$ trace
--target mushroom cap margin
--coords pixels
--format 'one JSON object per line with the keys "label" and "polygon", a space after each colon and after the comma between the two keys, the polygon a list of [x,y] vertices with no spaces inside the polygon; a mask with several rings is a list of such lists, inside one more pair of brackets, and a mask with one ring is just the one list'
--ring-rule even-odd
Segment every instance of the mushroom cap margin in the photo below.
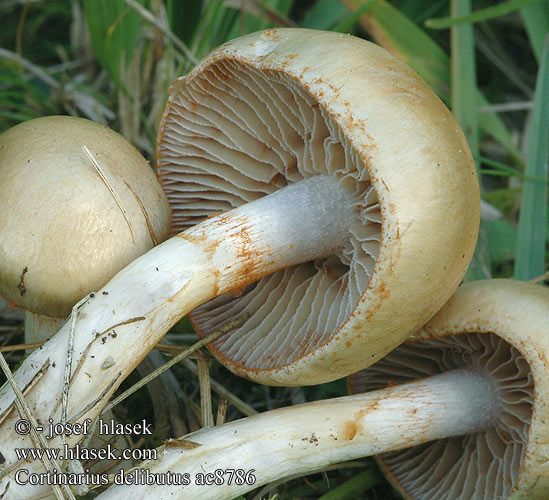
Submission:
{"label": "mushroom cap margin", "polygon": [[373,274],[354,311],[328,342],[291,364],[265,370],[251,370],[216,354],[227,367],[236,373],[259,382],[275,385],[296,385],[320,383],[349,374],[377,361],[435,314],[456,289],[464,275],[474,251],[480,218],[480,200],[477,174],[465,137],[451,113],[416,73],[381,47],[349,35],[300,29],[273,29],[238,38],[217,48],[186,76],[172,83],[171,94],[216,62],[229,59],[260,70],[280,71],[292,78],[310,93],[338,124],[366,167],[380,203],[383,220],[380,248]]}

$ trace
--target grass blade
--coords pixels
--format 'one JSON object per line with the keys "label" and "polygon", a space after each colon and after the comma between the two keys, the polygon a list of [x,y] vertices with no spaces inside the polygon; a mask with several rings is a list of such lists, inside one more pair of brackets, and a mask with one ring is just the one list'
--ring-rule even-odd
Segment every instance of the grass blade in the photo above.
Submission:
{"label": "grass blade", "polygon": [[[475,158],[479,155],[478,113],[477,108],[476,64],[472,24],[451,27],[451,48],[452,52],[451,65],[451,105],[453,113],[466,135],[472,153]],[[480,235],[471,264],[467,272],[466,280],[484,279],[490,277],[490,270],[489,253],[487,249],[488,238],[484,237],[485,228],[481,226]],[[451,6],[453,15],[466,15],[471,11],[470,0],[452,0]],[[479,166],[477,161],[477,172]],[[481,175],[478,180],[481,182]],[[483,191],[481,183],[481,192]]]}
{"label": "grass blade", "polygon": [[490,220],[484,221],[484,227],[486,231],[488,241],[490,241],[489,252],[492,264],[501,264],[507,261],[512,263],[515,255],[517,236],[517,229],[502,218],[497,220]]}
{"label": "grass blade", "polygon": [[191,40],[192,35],[196,28],[196,23],[200,16],[202,8],[202,0],[166,0],[166,9],[169,25],[171,29],[184,43],[189,44]]}
{"label": "grass blade", "polygon": [[489,20],[527,7],[546,0],[511,0],[483,9],[478,10],[473,13],[469,12],[465,14],[460,14],[449,17],[434,19],[429,19],[425,21],[425,26],[434,29],[443,29],[462,24],[467,24]]}
{"label": "grass blade", "polygon": [[84,7],[88,26],[92,43],[96,57],[113,78],[115,81],[119,81],[120,73],[120,64],[130,64],[137,43],[141,26],[141,17],[121,0],[84,0]]}
{"label": "grass blade", "polygon": [[[524,162],[520,153],[514,142],[508,129],[496,113],[481,113],[478,117],[478,123],[481,130],[485,133],[491,136],[504,147],[514,160],[516,162],[520,165],[524,165]],[[481,92],[477,90],[477,104],[479,108],[491,105]]]}
{"label": "grass blade", "polygon": [[524,174],[518,170],[514,168],[486,157],[480,156],[475,161],[488,165],[493,169],[482,169],[480,173],[486,173],[490,175],[512,177],[517,177],[523,179],[529,180],[540,181],[545,183],[549,183],[549,178],[539,176],[541,177],[529,176]]}
{"label": "grass blade", "polygon": [[366,0],[362,6],[355,11],[350,13],[341,19],[337,24],[333,26],[332,30],[338,32],[345,33],[349,31],[352,27],[358,20],[363,13],[370,7],[374,0]]}
{"label": "grass blade", "polygon": [[530,42],[537,60],[541,61],[543,50],[545,36],[549,31],[549,3],[545,2],[546,3],[539,3],[522,9],[521,14],[524,21]]}
{"label": "grass blade", "polygon": [[447,0],[402,0],[404,1],[398,5],[401,11],[416,24],[422,24],[427,19],[441,15],[446,13]]}
{"label": "grass blade", "polygon": [[[479,153],[478,127],[476,93],[476,62],[474,46],[473,30],[471,24],[452,27],[451,36],[452,57],[451,62],[451,105],[453,113],[466,135],[472,154],[476,158]],[[452,12],[458,15],[470,12],[470,0],[452,0]]]}
{"label": "grass blade", "polygon": [[318,0],[311,9],[307,11],[301,24],[303,28],[327,30],[336,25],[343,18],[349,14],[348,9],[342,5],[340,1],[328,0]]}
{"label": "grass blade", "polygon": [[358,498],[364,498],[364,493],[373,488],[380,482],[380,474],[375,470],[370,468],[349,479],[342,484],[321,496],[318,500],[352,500]]}
{"label": "grass blade", "polygon": [[[198,61],[187,46],[171,31],[148,10],[137,0],[123,0],[126,5],[138,14],[138,15],[151,24],[170,40],[193,64],[196,64]],[[128,63],[132,61],[129,58]]]}
{"label": "grass blade", "polygon": [[[543,274],[545,270],[546,240],[548,217],[548,184],[540,180],[524,180],[519,220],[514,277],[518,279],[527,280]],[[549,35],[545,40],[545,44],[540,67],[537,78],[531,127],[528,146],[528,157],[525,174],[529,177],[544,177],[548,176],[549,148]]]}

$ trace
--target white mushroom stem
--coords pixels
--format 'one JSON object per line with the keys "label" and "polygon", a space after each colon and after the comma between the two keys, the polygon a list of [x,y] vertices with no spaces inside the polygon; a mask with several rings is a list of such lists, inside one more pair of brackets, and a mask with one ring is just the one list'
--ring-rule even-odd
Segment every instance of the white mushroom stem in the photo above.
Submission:
{"label": "white mushroom stem", "polygon": [[[279,190],[270,195],[208,220],[150,250],[121,271],[79,309],[75,330],[71,383],[68,399],[68,417],[78,416],[77,421],[95,417],[118,386],[174,323],[194,308],[217,295],[236,290],[280,268],[328,255],[345,243],[351,214],[351,203],[336,181],[319,175]],[[31,354],[16,372],[16,381],[22,390],[28,389],[26,399],[32,411],[44,421],[49,417],[60,423],[60,401],[71,321],[67,321],[63,328],[40,349]],[[5,418],[15,399],[11,387],[5,385],[0,391],[0,449],[8,466],[15,461],[14,446],[30,446],[28,437],[13,433],[14,422],[19,418],[14,410]],[[46,363],[48,367],[39,380],[33,380],[38,372]],[[72,445],[82,437],[72,435],[68,439]],[[16,484],[11,484],[10,493],[15,496]],[[31,466],[40,467],[35,461]]]}
{"label": "white mushroom stem", "polygon": [[24,335],[25,343],[29,343],[42,342],[52,337],[62,326],[66,319],[64,318],[54,318],[25,311],[24,316]]}
{"label": "white mushroom stem", "polygon": [[[330,255],[338,248],[342,248],[347,240],[352,212],[350,195],[341,188],[336,180],[326,175],[318,175],[276,191],[271,194],[200,224],[178,236],[199,246],[215,267],[215,274],[219,281],[214,295],[208,296],[206,300],[231,290],[237,289],[279,269]],[[25,313],[25,342],[44,341],[60,329],[65,319],[56,319],[29,313]],[[192,250],[178,265],[192,259]]]}
{"label": "white mushroom stem", "polygon": [[[317,470],[333,463],[410,447],[434,440],[481,431],[495,420],[500,410],[499,393],[495,381],[487,374],[460,369],[418,381],[368,393],[283,408],[235,421],[216,428],[204,429],[184,438],[200,445],[191,449],[183,443],[180,448],[167,447],[158,461],[145,463],[132,474],[143,479],[147,474],[158,474],[157,478],[180,475],[188,474],[189,485],[112,486],[97,498],[104,500],[127,498],[138,499],[162,498],[191,500],[204,498],[231,499],[256,487],[292,474],[303,474]],[[251,485],[233,478],[232,484],[228,484],[230,472],[222,476],[225,484],[199,485],[200,478],[226,469],[250,471],[255,482]]]}

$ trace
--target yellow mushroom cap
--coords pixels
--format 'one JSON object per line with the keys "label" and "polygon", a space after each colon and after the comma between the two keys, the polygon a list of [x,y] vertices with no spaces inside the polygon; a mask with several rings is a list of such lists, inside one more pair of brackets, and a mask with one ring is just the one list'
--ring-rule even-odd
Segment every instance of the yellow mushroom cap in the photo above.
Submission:
{"label": "yellow mushroom cap", "polygon": [[332,176],[354,201],[354,217],[344,249],[327,258],[283,269],[247,288],[241,296],[225,295],[198,308],[192,315],[198,329],[206,334],[223,326],[229,319],[249,315],[249,319],[230,334],[209,346],[220,360],[236,373],[268,384],[311,384],[338,378],[380,358],[428,320],[452,294],[463,277],[475,248],[480,214],[480,199],[476,169],[463,133],[447,108],[413,70],[380,47],[350,35],[299,29],[274,29],[238,38],[217,48],[189,74],[173,83],[158,140],[158,171],[174,213],[174,231],[182,231],[206,218],[271,193],[280,188],[317,175]]}
{"label": "yellow mushroom cap", "polygon": [[[0,293],[9,301],[34,313],[55,317],[66,317],[75,303],[85,295],[100,288],[115,274],[127,264],[167,237],[170,223],[170,210],[165,196],[150,165],[137,150],[120,135],[107,127],[84,119],[65,116],[50,116],[23,122],[0,135]],[[84,145],[91,152],[121,201],[131,225],[134,235],[115,199],[83,149]]]}

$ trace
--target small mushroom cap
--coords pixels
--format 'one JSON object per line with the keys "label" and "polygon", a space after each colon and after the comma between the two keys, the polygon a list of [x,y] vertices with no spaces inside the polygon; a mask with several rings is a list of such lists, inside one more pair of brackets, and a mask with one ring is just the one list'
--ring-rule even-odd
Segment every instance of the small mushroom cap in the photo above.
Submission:
{"label": "small mushroom cap", "polygon": [[[170,223],[170,210],[165,196],[150,165],[137,150],[120,135],[105,126],[83,119],[64,116],[50,116],[24,122],[10,129],[0,137],[0,293],[10,302],[34,313],[55,317],[66,317],[75,303],[88,293],[99,289],[115,274],[130,262],[167,237]],[[84,145],[90,150],[122,202],[135,234],[134,243],[129,226],[115,199],[83,150]]]}
{"label": "small mushroom cap", "polygon": [[380,47],[350,35],[301,29],[274,29],[236,39],[217,48],[188,75],[173,83],[158,140],[158,172],[174,213],[174,230],[181,231],[211,216],[264,196],[284,186],[315,175],[331,175],[353,199],[355,217],[344,248],[331,257],[281,270],[245,290],[241,296],[222,296],[197,309],[192,316],[199,331],[209,334],[237,316],[250,315],[245,323],[209,347],[222,362],[236,373],[264,383],[294,385],[320,383],[347,375],[382,357],[430,318],[455,291],[467,268],[476,243],[480,213],[480,198],[476,170],[463,133],[446,107],[414,71]]}
{"label": "small mushroom cap", "polygon": [[464,366],[486,371],[496,380],[501,391],[503,408],[497,421],[483,432],[434,442],[377,457],[388,477],[405,498],[414,500],[440,498],[451,500],[470,498],[485,500],[510,498],[527,500],[548,498],[549,487],[549,289],[539,285],[511,280],[488,280],[467,283],[461,286],[440,312],[408,341],[379,362],[349,378],[351,393],[362,392],[431,375]]}

